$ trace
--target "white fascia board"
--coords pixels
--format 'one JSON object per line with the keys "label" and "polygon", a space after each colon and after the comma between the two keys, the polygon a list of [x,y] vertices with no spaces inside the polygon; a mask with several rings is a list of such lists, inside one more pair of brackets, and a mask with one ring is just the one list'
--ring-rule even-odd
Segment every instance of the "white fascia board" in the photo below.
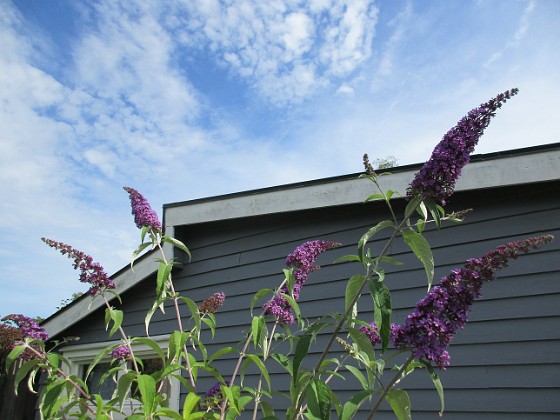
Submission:
{"label": "white fascia board", "polygon": [[[374,185],[368,179],[346,178],[305,185],[296,185],[270,190],[255,191],[215,200],[187,202],[180,206],[169,207],[165,209],[165,217],[166,229],[182,225],[189,225],[213,221],[225,220],[237,218],[359,203],[371,194],[376,193]],[[547,181],[560,179],[560,150],[548,150],[519,155],[495,157],[491,159],[472,162],[463,169],[463,173],[456,185],[456,191],[464,191]],[[414,177],[416,169],[379,177],[379,183],[384,191],[391,189],[404,196],[407,188]]]}

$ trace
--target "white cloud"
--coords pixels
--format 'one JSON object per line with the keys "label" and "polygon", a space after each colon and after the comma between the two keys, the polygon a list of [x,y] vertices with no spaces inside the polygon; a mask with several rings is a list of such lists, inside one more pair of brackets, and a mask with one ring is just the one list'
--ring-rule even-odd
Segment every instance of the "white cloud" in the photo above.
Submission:
{"label": "white cloud", "polygon": [[247,79],[256,93],[266,100],[278,105],[298,103],[308,98],[322,88],[336,84],[337,78],[349,76],[371,56],[372,42],[377,21],[377,10],[370,1],[354,0],[343,2],[314,2],[301,4],[292,11],[288,2],[281,1],[269,3],[245,0],[229,4],[200,5],[194,2],[185,3],[184,26],[190,30],[181,38],[191,40],[189,45],[201,48],[210,47],[232,73]]}

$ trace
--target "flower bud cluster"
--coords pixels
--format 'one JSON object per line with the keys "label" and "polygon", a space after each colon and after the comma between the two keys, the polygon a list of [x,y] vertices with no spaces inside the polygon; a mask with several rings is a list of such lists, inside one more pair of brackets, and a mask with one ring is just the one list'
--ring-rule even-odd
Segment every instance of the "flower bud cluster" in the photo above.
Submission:
{"label": "flower bud cluster", "polygon": [[123,362],[132,356],[131,355],[130,349],[129,347],[125,345],[121,345],[113,350],[111,354],[112,359],[115,359],[121,362]]}
{"label": "flower bud cluster", "polygon": [[202,303],[198,308],[199,312],[204,314],[207,313],[213,314],[217,312],[218,309],[224,304],[225,298],[225,294],[222,292],[217,292],[202,302]]}
{"label": "flower bud cluster", "polygon": [[[318,255],[328,250],[340,247],[341,243],[336,242],[316,240],[304,243],[296,248],[286,259],[286,266],[294,268],[293,275],[295,280],[292,292],[293,297],[297,302],[302,287],[311,272],[321,268],[314,265]],[[293,324],[295,320],[290,303],[284,297],[279,294],[263,305],[264,314],[275,317],[278,321],[284,324]],[[281,288],[280,293],[289,294],[287,284]]]}

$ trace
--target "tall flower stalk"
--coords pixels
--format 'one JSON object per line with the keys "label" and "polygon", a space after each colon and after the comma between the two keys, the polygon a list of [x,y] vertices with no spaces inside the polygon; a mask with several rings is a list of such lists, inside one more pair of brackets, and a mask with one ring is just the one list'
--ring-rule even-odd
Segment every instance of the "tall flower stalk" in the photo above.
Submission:
{"label": "tall flower stalk", "polygon": [[499,108],[509,99],[518,93],[518,89],[514,88],[498,95],[487,102],[472,110],[447,132],[441,141],[435,148],[429,161],[425,163],[410,185],[407,193],[408,197],[420,196],[425,199],[430,197],[440,204],[445,205],[446,201],[453,193],[456,180],[460,177],[462,169],[470,160],[470,156],[481,137]]}

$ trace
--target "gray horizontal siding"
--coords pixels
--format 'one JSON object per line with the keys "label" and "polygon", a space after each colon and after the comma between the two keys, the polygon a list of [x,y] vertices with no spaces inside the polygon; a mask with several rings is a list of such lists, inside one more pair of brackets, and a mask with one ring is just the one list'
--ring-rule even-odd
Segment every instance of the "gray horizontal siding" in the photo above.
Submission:
{"label": "gray horizontal siding", "polygon": [[[557,240],[540,251],[522,256],[499,274],[497,280],[484,286],[482,298],[475,304],[468,325],[458,333],[450,349],[452,367],[441,373],[446,395],[446,418],[557,418],[560,414],[560,238],[560,183],[552,182],[528,186],[457,194],[449,203],[448,210],[475,209],[462,224],[447,224],[439,233],[429,229],[426,235],[433,249],[436,262],[436,281],[469,258],[478,256],[504,242],[547,233],[555,234]],[[274,288],[281,282],[285,256],[305,240],[320,239],[340,241],[344,246],[320,256],[321,269],[311,275],[302,292],[300,302],[303,314],[311,320],[327,312],[342,311],[345,281],[360,270],[358,265],[348,263],[332,264],[337,257],[356,252],[356,243],[365,230],[388,216],[385,207],[378,202],[178,227],[176,233],[192,250],[193,260],[175,273],[176,290],[198,302],[217,291],[224,291],[227,299],[218,316],[218,326],[214,340],[209,339],[208,349],[210,353],[225,345],[236,345],[250,321],[248,309],[253,293],[262,288]],[[402,322],[426,290],[425,275],[415,258],[400,241],[392,246],[391,255],[406,264],[387,267],[387,283],[392,291],[395,322]],[[155,279],[148,279],[123,295],[124,327],[129,335],[144,335],[144,316],[154,297]],[[438,397],[430,381],[420,373],[406,379],[403,385],[410,391],[415,418],[436,418],[439,408]],[[101,310],[65,332],[69,335],[79,335],[82,343],[107,339]],[[177,327],[170,308],[164,314],[155,314],[150,331],[154,335],[169,333]],[[349,398],[359,385],[350,378],[347,382],[333,383],[343,399]],[[223,357],[215,363],[224,374],[232,369],[236,356],[232,354]],[[286,390],[287,382],[280,368],[271,361],[270,368],[272,376],[279,379],[278,390]],[[327,334],[320,334],[310,353],[310,363],[316,358],[328,339]],[[372,318],[370,298],[365,296],[360,303],[362,319],[368,321]],[[382,247],[388,236],[382,232],[369,244],[374,252]],[[246,380],[250,383],[257,378],[254,371],[248,371]],[[212,385],[213,379],[202,379],[201,388]],[[395,205],[401,213],[405,202],[396,200]]]}

